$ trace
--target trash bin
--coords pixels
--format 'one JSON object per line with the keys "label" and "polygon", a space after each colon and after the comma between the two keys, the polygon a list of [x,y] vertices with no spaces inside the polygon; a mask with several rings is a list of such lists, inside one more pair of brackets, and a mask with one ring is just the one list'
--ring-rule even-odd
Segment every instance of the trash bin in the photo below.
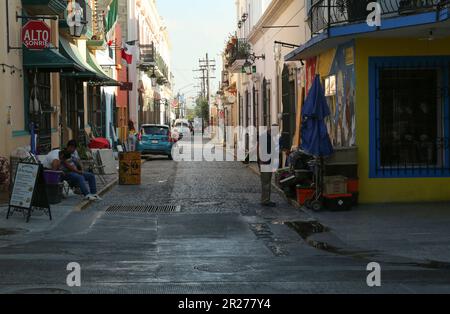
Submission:
{"label": "trash bin", "polygon": [[48,200],[49,204],[53,205],[58,204],[62,202],[63,189],[63,185],[61,184],[46,184],[46,187],[45,185]]}
{"label": "trash bin", "polygon": [[125,153],[119,153],[119,185],[141,185],[141,153],[137,152],[127,152]]}

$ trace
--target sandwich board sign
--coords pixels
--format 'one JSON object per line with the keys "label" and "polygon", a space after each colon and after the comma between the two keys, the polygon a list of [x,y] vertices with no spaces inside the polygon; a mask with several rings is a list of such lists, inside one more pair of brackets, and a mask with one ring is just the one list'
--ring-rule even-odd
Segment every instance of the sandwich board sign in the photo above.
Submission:
{"label": "sandwich board sign", "polygon": [[43,165],[21,162],[17,166],[14,183],[7,214],[7,219],[16,211],[22,211],[24,215],[27,212],[26,220],[28,223],[31,216],[31,213],[34,209],[47,210],[50,220],[52,220],[51,212],[45,188],[45,182],[43,174]]}

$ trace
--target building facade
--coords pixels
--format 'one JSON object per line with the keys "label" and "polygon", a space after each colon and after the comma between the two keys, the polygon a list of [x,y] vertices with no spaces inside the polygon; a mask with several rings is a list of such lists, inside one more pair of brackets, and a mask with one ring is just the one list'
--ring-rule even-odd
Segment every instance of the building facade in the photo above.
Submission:
{"label": "building facade", "polygon": [[448,151],[449,71],[450,37],[449,2],[440,0],[426,1],[410,1],[388,0],[379,1],[381,24],[376,26],[376,20],[367,18],[372,11],[366,7],[371,1],[310,0],[302,1],[274,1],[237,1],[238,30],[235,36],[231,37],[225,50],[225,67],[222,82],[224,97],[235,95],[236,99],[232,106],[237,125],[268,125],[276,122],[282,127],[284,148],[301,145],[301,109],[315,76],[319,75],[325,90],[331,113],[326,122],[329,134],[337,155],[348,156],[333,165],[331,172],[359,179],[359,199],[361,203],[449,200],[450,196],[448,192],[450,156]]}
{"label": "building facade", "polygon": [[129,118],[136,126],[146,123],[155,123],[170,124],[170,104],[172,97],[172,89],[173,79],[170,66],[171,47],[168,32],[163,20],[158,12],[155,0],[119,0],[119,12],[127,12],[126,19],[124,15],[118,20],[123,30],[122,41],[133,46],[133,61],[129,68],[128,76],[133,85],[133,89],[129,94]]}

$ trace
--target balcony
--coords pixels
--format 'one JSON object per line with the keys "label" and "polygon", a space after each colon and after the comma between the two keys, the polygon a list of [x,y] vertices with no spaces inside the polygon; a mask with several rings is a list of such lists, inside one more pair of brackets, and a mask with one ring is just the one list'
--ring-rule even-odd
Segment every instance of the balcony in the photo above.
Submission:
{"label": "balcony", "polygon": [[234,73],[240,73],[245,62],[251,53],[251,46],[247,40],[248,39],[240,39],[232,38],[227,47],[226,52],[226,57],[227,61],[228,71]]}
{"label": "balcony", "polygon": [[67,6],[67,0],[22,0],[22,4],[29,14],[36,15],[57,15],[62,16]]}
{"label": "balcony", "polygon": [[151,75],[153,74],[153,70],[155,70],[155,73],[158,79],[158,84],[162,85],[164,81],[164,83],[170,82],[171,79],[169,71],[169,68],[162,57],[155,48],[154,43],[149,44],[144,44],[140,45],[140,56],[139,69],[142,71],[147,72]]}
{"label": "balcony", "polygon": [[[374,1],[368,0],[314,0],[309,15],[309,25],[313,36],[323,32],[331,27],[351,23],[364,22],[370,12],[366,10],[367,4]],[[419,14],[424,12],[437,11],[444,7],[450,1],[446,0],[379,0],[378,2],[381,6],[381,11],[382,18],[387,18],[405,15]]]}

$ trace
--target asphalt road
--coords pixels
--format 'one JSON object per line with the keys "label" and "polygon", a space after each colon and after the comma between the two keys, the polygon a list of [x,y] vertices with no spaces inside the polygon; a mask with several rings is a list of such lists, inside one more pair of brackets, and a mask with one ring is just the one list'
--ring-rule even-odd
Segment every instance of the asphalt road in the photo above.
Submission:
{"label": "asphalt road", "polygon": [[[72,212],[55,228],[35,240],[32,235],[24,242],[0,248],[0,293],[34,292],[53,293],[377,293],[450,292],[450,271],[444,268],[430,269],[414,265],[382,264],[381,287],[369,288],[367,284],[367,260],[353,255],[338,254],[313,247],[297,232],[288,226],[285,222],[308,221],[308,216],[292,207],[277,194],[273,198],[279,205],[274,209],[265,209],[259,205],[260,185],[258,176],[240,162],[174,162],[163,158],[152,157],[143,165],[142,186],[116,186],[100,201],[80,213]],[[141,213],[131,212],[108,212],[109,207],[122,205],[153,206],[151,210],[165,210],[172,204],[174,211]],[[67,266],[71,261],[81,265],[81,287],[66,286]]]}

